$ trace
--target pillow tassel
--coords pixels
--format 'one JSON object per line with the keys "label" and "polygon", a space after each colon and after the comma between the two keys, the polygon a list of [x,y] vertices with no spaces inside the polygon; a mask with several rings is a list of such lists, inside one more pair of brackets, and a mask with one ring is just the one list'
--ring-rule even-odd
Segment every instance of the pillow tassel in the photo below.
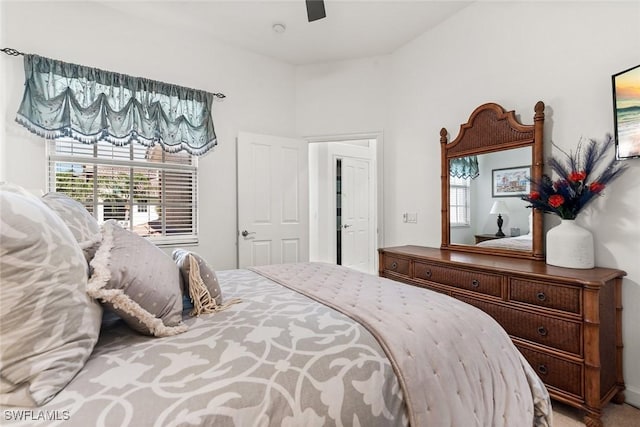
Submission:
{"label": "pillow tassel", "polygon": [[194,309],[190,312],[191,316],[197,316],[201,314],[207,314],[222,311],[234,304],[242,302],[240,298],[233,298],[223,304],[219,305],[209,291],[201,277],[198,262],[196,258],[189,254],[189,295],[194,305]]}

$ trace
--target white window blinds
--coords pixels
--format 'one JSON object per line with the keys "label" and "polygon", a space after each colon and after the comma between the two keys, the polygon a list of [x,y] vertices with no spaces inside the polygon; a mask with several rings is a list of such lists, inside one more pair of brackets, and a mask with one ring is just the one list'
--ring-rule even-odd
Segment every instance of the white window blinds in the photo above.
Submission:
{"label": "white window blinds", "polygon": [[470,225],[470,178],[466,178],[450,177],[450,204],[449,208],[450,216],[450,222],[451,226],[466,226]]}
{"label": "white window blinds", "polygon": [[148,147],[138,144],[119,146],[103,141],[92,144],[85,144],[69,139],[59,139],[48,142],[49,175],[48,190],[64,193],[84,204],[100,223],[110,219],[116,220],[125,228],[148,238],[157,244],[175,245],[197,243],[197,158],[185,152],[169,153],[158,146]]}

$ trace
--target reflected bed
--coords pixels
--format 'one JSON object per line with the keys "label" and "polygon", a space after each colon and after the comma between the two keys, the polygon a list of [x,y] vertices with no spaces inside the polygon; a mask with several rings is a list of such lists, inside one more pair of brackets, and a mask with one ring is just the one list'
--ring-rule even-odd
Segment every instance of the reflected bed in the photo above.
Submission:
{"label": "reflected bed", "polygon": [[478,243],[476,246],[480,247],[505,249],[521,251],[532,251],[532,235],[530,234],[514,237],[505,237],[505,238],[489,240]]}

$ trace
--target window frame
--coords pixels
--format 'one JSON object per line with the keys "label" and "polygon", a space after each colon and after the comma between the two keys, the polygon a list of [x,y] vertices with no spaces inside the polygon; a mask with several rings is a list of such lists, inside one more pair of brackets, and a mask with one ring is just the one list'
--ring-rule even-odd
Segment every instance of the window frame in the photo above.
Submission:
{"label": "window frame", "polygon": [[[450,186],[449,191],[450,195],[449,200],[449,217],[450,227],[454,228],[471,227],[471,203],[470,199],[471,191],[471,178],[466,178],[450,177]],[[461,189],[464,193],[464,202],[461,204],[454,204],[454,197],[450,196],[454,194]],[[460,208],[464,210],[464,222],[452,221],[453,212],[459,213]],[[458,214],[455,218],[459,218]],[[458,197],[455,198],[457,202]]]}
{"label": "window frame", "polygon": [[[46,174],[48,191],[52,192],[56,191],[57,164],[63,163],[93,165],[93,172],[91,177],[93,206],[91,214],[100,222],[98,215],[100,205],[107,206],[104,202],[99,200],[100,196],[98,192],[99,166],[108,167],[129,168],[129,177],[128,186],[129,193],[128,202],[124,205],[129,207],[129,223],[125,228],[147,239],[156,245],[169,247],[197,245],[199,241],[199,213],[198,157],[185,152],[190,158],[189,164],[183,164],[166,161],[166,154],[175,154],[164,152],[160,146],[148,147],[158,149],[162,154],[162,161],[144,161],[135,159],[134,152],[135,148],[132,143],[124,146],[115,146],[120,149],[127,148],[129,152],[129,160],[117,159],[100,155],[99,144],[110,144],[102,141],[94,144],[87,144],[68,138],[59,138],[52,140],[47,140],[46,146],[47,168]],[[160,214],[161,226],[161,235],[143,235],[135,232],[132,217],[135,207],[143,205],[136,203],[133,193],[135,189],[135,172],[155,170],[163,176],[165,172],[183,173],[187,172],[191,174],[191,185],[189,191],[191,195],[191,233],[178,235],[167,234],[166,214]],[[81,154],[63,154],[56,151],[58,142],[87,146],[92,145],[91,155]],[[158,204],[162,212],[166,212],[165,208],[173,204],[162,197]],[[167,183],[166,179],[160,179],[159,189],[163,196],[167,193]],[[148,199],[144,199],[144,204],[147,208],[150,204]]]}

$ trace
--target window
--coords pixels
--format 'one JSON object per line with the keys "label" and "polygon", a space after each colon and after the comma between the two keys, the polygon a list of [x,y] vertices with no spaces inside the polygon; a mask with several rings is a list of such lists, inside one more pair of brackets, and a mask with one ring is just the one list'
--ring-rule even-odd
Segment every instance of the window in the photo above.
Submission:
{"label": "window", "polygon": [[197,243],[197,158],[185,152],[171,153],[163,151],[160,146],[148,147],[134,143],[123,146],[116,146],[108,142],[100,141],[94,144],[85,144],[69,139],[48,140],[49,190],[66,194],[84,204],[100,223],[110,219],[116,220],[124,227],[161,245]]}
{"label": "window", "polygon": [[450,177],[450,204],[449,208],[450,216],[450,222],[451,226],[470,226],[470,178],[466,178]]}

